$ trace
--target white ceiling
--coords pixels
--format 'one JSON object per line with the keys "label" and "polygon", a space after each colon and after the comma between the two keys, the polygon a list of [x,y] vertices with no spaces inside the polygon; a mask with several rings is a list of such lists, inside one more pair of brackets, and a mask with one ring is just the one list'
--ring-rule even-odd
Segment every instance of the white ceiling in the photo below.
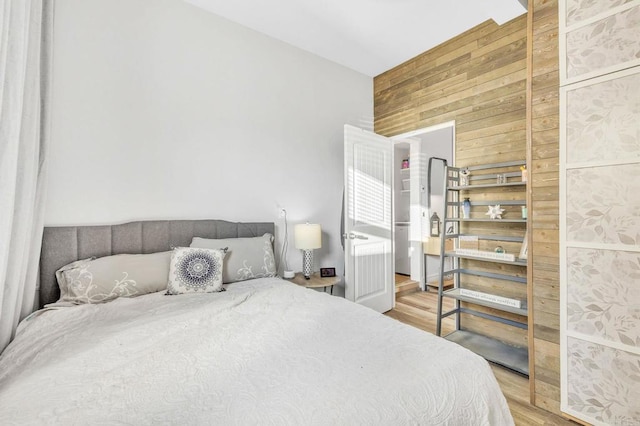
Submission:
{"label": "white ceiling", "polygon": [[195,5],[240,24],[370,76],[376,76],[413,57],[491,18],[499,24],[503,23],[526,12],[526,8],[517,0],[268,0],[184,0]]}

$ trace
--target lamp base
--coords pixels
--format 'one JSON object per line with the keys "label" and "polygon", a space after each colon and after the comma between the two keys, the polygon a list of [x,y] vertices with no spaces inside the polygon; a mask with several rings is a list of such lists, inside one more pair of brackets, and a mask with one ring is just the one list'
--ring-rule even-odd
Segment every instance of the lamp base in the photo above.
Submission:
{"label": "lamp base", "polygon": [[312,269],[313,261],[313,251],[311,250],[303,250],[303,274],[305,278],[306,279],[310,279]]}

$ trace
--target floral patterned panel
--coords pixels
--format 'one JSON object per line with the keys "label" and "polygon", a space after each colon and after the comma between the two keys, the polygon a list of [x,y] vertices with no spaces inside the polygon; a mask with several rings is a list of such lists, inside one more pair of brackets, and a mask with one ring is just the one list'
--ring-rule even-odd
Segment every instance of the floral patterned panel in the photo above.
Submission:
{"label": "floral patterned panel", "polygon": [[640,164],[627,165],[568,170],[566,178],[567,197],[566,235],[567,241],[635,245],[640,244]]}
{"label": "floral patterned panel", "polygon": [[567,26],[569,26],[582,21],[618,6],[628,3],[633,0],[566,0],[566,16]]}
{"label": "floral patterned panel", "polygon": [[638,6],[578,29],[567,34],[567,77],[574,77],[640,58],[640,15],[640,6]]}
{"label": "floral patterned panel", "polygon": [[567,255],[568,275],[567,290],[568,294],[567,315],[567,328],[570,330],[618,342],[635,347],[640,347],[640,253],[603,250],[568,248]]}
{"label": "floral patterned panel", "polygon": [[568,361],[567,367],[568,379],[567,386],[568,404],[570,408],[587,416],[587,420],[602,422],[606,424],[631,426],[640,424],[640,360],[640,356],[573,338],[569,338],[567,347]]}
{"label": "floral patterned panel", "polygon": [[627,159],[631,157],[640,157],[640,73],[572,90],[567,93],[567,134],[566,139],[567,163],[600,160]]}

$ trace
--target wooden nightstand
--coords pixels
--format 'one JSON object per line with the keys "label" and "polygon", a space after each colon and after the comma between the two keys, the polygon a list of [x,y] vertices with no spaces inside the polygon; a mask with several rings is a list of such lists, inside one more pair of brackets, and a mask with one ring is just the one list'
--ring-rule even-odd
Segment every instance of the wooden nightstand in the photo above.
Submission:
{"label": "wooden nightstand", "polygon": [[309,280],[307,280],[302,273],[296,273],[294,278],[287,280],[294,283],[307,288],[323,288],[324,292],[328,286],[330,289],[330,294],[334,293],[333,292],[333,286],[339,283],[342,279],[338,276],[332,277],[322,277],[317,273],[312,274]]}

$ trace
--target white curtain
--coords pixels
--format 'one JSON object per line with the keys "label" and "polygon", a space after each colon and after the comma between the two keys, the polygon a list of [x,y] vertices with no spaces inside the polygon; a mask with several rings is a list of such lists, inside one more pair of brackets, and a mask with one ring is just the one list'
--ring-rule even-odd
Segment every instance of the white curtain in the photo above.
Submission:
{"label": "white curtain", "polygon": [[0,352],[4,349],[12,338],[19,321],[34,310],[37,305],[37,284],[38,262],[42,236],[46,142],[49,131],[50,49],[53,13],[53,0],[0,0]]}

